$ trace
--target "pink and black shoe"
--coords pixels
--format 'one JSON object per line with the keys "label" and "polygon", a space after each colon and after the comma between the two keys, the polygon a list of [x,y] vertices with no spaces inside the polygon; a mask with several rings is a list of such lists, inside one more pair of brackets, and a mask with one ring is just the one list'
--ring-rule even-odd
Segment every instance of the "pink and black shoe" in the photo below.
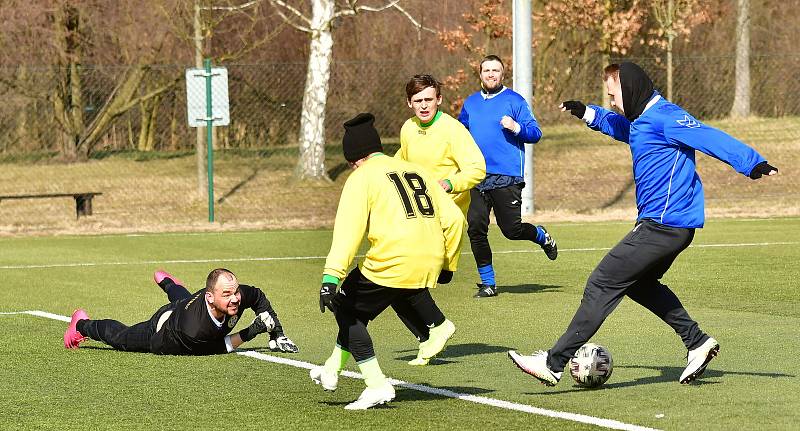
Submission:
{"label": "pink and black shoe", "polygon": [[167,278],[171,279],[174,283],[181,286],[186,287],[186,286],[183,282],[164,270],[160,269],[154,272],[154,280],[160,287],[162,281]]}
{"label": "pink and black shoe", "polygon": [[77,349],[80,343],[88,339],[82,335],[76,328],[78,321],[83,320],[88,320],[89,318],[84,309],[78,309],[73,312],[70,323],[64,335],[64,342],[65,348],[72,349]]}

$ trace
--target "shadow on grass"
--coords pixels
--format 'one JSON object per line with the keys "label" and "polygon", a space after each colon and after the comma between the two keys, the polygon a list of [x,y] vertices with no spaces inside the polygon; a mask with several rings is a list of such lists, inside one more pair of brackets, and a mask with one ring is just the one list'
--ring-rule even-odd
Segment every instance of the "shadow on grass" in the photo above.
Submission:
{"label": "shadow on grass", "polygon": [[[447,359],[457,358],[477,355],[482,354],[504,353],[511,349],[510,347],[490,345],[483,343],[465,343],[461,344],[447,345],[444,351],[432,359],[430,363],[431,365],[451,363],[454,361],[448,361]],[[417,349],[408,349],[395,352],[400,353],[413,352],[413,354],[396,357],[395,359],[407,361],[416,358]]]}
{"label": "shadow on grass", "polygon": [[233,195],[241,188],[253,180],[257,176],[261,169],[262,168],[255,168],[249,176],[238,183],[222,196],[217,200],[217,204],[221,204],[225,202],[229,197]]}
{"label": "shadow on grass", "polygon": [[[574,385],[571,389],[558,391],[536,392],[529,392],[530,395],[551,395],[590,390],[602,390],[652,384],[667,383],[673,383],[678,384],[678,380],[684,369],[683,367],[659,367],[633,365],[629,366],[617,366],[614,368],[642,369],[659,371],[660,375],[637,378],[631,381],[608,383],[594,389],[584,388]],[[724,382],[716,381],[710,381],[704,380],[710,378],[721,378],[725,376],[750,376],[774,378],[795,378],[795,375],[772,372],[758,372],[732,371],[713,369],[708,369],[697,379],[686,386],[698,386],[719,384]],[[566,380],[561,384],[572,382],[567,370],[562,378]]]}
{"label": "shadow on grass", "polygon": [[[462,386],[432,386],[426,383],[412,384],[408,387],[399,385],[395,386],[396,396],[393,401],[385,405],[373,407],[373,409],[388,409],[397,408],[392,403],[407,401],[437,401],[455,398],[462,395],[480,395],[494,392],[494,390],[476,387]],[[353,401],[321,401],[318,403],[334,407],[340,407],[346,405]]]}
{"label": "shadow on grass", "polygon": [[501,294],[507,293],[514,294],[526,294],[543,292],[556,291],[560,291],[563,286],[555,285],[526,284],[525,284],[506,286],[502,285],[498,287],[498,292]]}
{"label": "shadow on grass", "polygon": [[454,398],[460,395],[480,395],[494,392],[494,390],[479,387],[461,386],[432,386],[426,383],[421,384],[414,384],[410,387],[399,386],[395,386],[396,395],[395,401],[413,400],[414,401],[430,401]]}

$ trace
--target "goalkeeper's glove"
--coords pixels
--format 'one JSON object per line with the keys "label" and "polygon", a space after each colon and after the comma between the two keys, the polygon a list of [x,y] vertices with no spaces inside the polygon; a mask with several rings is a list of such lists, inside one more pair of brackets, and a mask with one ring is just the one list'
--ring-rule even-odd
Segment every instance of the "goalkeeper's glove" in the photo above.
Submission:
{"label": "goalkeeper's glove", "polygon": [[438,284],[447,284],[451,282],[453,276],[453,272],[451,271],[446,270],[442,270],[439,275],[437,281]]}
{"label": "goalkeeper's glove", "polygon": [[753,169],[749,175],[750,178],[755,180],[760,178],[764,175],[774,175],[778,173],[778,169],[770,165],[765,161],[763,161],[756,165]]}
{"label": "goalkeeper's glove", "polygon": [[584,115],[586,110],[586,106],[582,102],[570,100],[571,101],[566,101],[562,102],[561,107],[564,110],[568,111],[577,118],[582,119]]}
{"label": "goalkeeper's glove", "polygon": [[320,289],[319,300],[320,311],[324,314],[326,306],[330,311],[335,313],[335,307],[333,303],[333,299],[336,293],[337,285],[333,283],[327,282],[323,282]]}
{"label": "goalkeeper's glove", "polygon": [[275,351],[287,353],[296,353],[300,350],[295,343],[290,339],[284,335],[269,340],[269,346],[270,350]]}
{"label": "goalkeeper's glove", "polygon": [[259,334],[272,331],[275,326],[275,321],[269,313],[268,311],[264,311],[256,316],[252,324],[247,328],[239,332],[239,334],[243,342],[249,341]]}

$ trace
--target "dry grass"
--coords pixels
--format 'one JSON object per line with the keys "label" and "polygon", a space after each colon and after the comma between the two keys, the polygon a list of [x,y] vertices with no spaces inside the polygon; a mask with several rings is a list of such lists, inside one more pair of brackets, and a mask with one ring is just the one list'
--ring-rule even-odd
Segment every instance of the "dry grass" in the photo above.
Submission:
{"label": "dry grass", "polygon": [[[0,235],[77,234],[177,231],[213,231],[255,229],[287,229],[331,227],[340,191],[348,172],[342,169],[343,157],[332,148],[327,163],[336,176],[332,183],[296,182],[291,178],[295,160],[292,154],[240,154],[220,153],[215,162],[216,223],[209,223],[207,201],[200,194],[197,182],[194,155],[141,161],[126,157],[113,157],[76,164],[39,163],[0,164],[0,195],[11,194],[101,191],[104,195],[94,198],[94,215],[76,220],[74,202],[71,198],[0,201]],[[544,127],[545,137],[536,147],[536,222],[570,221],[633,220],[636,214],[631,176],[630,154],[627,147],[578,125]],[[705,187],[708,217],[760,217],[800,215],[800,183],[794,173],[800,168],[800,118],[754,119],[713,123],[756,148],[781,170],[781,175],[764,181],[752,181],[735,173],[729,166],[698,154],[698,164]]]}

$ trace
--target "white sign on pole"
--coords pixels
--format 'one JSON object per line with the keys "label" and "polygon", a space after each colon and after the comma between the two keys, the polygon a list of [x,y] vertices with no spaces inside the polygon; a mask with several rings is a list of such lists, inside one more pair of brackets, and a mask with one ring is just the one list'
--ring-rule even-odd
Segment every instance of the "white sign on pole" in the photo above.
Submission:
{"label": "white sign on pole", "polygon": [[[206,73],[205,69],[199,68],[186,69],[185,75],[186,79],[187,111],[189,127],[207,127],[207,112]],[[228,76],[227,69],[223,67],[213,67],[211,71],[211,97],[213,126],[225,126],[230,124],[230,119],[228,89]]]}

